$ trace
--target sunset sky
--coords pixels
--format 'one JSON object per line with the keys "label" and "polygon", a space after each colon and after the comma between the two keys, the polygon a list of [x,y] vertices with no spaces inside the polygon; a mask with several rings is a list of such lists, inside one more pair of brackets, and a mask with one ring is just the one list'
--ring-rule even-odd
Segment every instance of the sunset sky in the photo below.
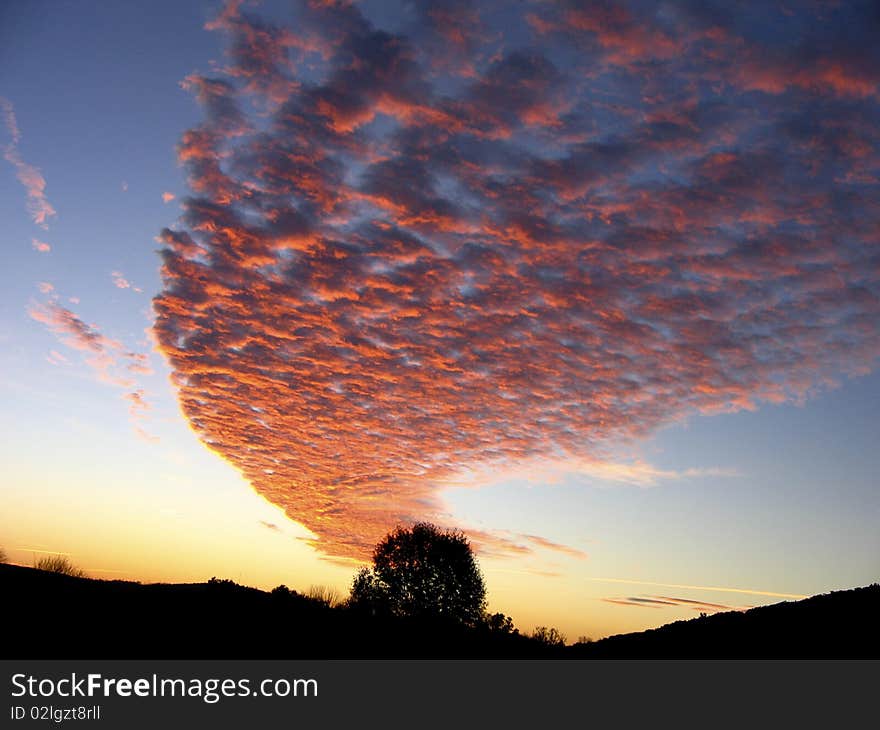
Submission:
{"label": "sunset sky", "polygon": [[754,606],[877,581],[880,576],[880,374],[880,12],[875,2],[656,2],[210,2],[93,3],[31,1],[0,6],[0,242],[6,263],[0,303],[0,393],[2,397],[0,544],[13,562],[29,565],[43,553],[64,553],[94,577],[197,582],[216,575],[259,587],[329,585],[345,594],[358,566],[394,525],[423,519],[466,531],[479,555],[492,609],[508,613],[522,630],[555,625],[572,640],[640,629],[711,611]]}

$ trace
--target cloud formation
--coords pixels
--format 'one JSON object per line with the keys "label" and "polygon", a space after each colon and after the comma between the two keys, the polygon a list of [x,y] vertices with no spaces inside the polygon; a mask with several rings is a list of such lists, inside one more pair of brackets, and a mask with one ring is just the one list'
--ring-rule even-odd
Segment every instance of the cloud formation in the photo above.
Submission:
{"label": "cloud formation", "polygon": [[[48,228],[48,218],[55,216],[56,212],[45,195],[46,182],[39,169],[24,161],[18,149],[21,137],[13,105],[6,99],[0,96],[0,108],[10,140],[3,148],[3,156],[15,169],[18,180],[25,189],[27,197],[27,209],[35,223],[45,229]],[[39,251],[48,251],[49,244],[39,244],[47,248],[39,248],[36,241],[34,246]]]}
{"label": "cloud formation", "polygon": [[[204,108],[204,122],[184,133],[177,151],[191,186],[178,226],[161,232],[164,290],[154,299],[156,336],[174,371],[184,412],[203,441],[240,469],[255,489],[317,535],[317,546],[330,557],[364,557],[393,524],[443,514],[438,488],[465,468],[508,468],[534,459],[600,465],[614,444],[635,440],[674,420],[804,399],[843,376],[869,373],[880,354],[880,294],[877,16],[870,3],[803,3],[794,10],[733,8],[721,2],[501,2],[483,9],[450,0],[405,3],[391,27],[344,1],[296,3],[288,28],[232,3],[209,27],[229,38],[228,65],[215,77],[192,75],[183,82]],[[618,475],[623,482],[664,478],[645,468]]]}

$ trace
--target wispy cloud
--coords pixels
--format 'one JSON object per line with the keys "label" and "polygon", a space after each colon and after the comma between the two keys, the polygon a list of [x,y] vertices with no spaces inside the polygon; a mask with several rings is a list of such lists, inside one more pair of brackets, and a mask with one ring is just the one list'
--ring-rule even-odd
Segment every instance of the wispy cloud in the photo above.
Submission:
{"label": "wispy cloud", "polygon": [[126,387],[132,385],[132,381],[120,378],[110,372],[116,362],[115,354],[124,349],[120,342],[107,338],[95,327],[84,322],[70,310],[60,305],[55,300],[46,303],[34,305],[29,309],[30,316],[48,327],[68,347],[87,353],[87,362],[95,368],[102,380]]}
{"label": "wispy cloud", "polygon": [[706,613],[713,613],[725,611],[742,611],[750,607],[727,605],[677,597],[661,596],[638,596],[636,597],[608,597],[600,599],[606,602],[620,605],[647,608],[683,608]]}
{"label": "wispy cloud", "polygon": [[559,543],[540,536],[527,534],[522,536],[530,542],[541,549],[558,552],[568,556],[583,560],[587,557],[586,553],[578,549],[568,546]]}
{"label": "wispy cloud", "polygon": [[503,530],[481,530],[474,528],[465,528],[464,531],[477,552],[485,556],[500,557],[521,557],[533,555],[536,549],[560,553],[570,558],[583,559],[587,557],[586,553],[576,548],[559,543],[537,535],[515,533]]}
{"label": "wispy cloud", "polygon": [[698,478],[728,478],[740,476],[736,469],[715,467],[703,468],[690,468],[682,470],[661,469],[642,461],[624,463],[598,460],[582,460],[568,466],[570,473],[597,478],[601,480],[631,484],[645,487],[654,486],[664,481]]}
{"label": "wispy cloud", "polygon": [[66,365],[70,362],[66,356],[59,352],[55,350],[50,350],[47,360],[54,365]]}
{"label": "wispy cloud", "polygon": [[9,137],[10,141],[3,149],[4,158],[15,168],[17,178],[25,189],[27,197],[27,208],[34,222],[44,228],[48,228],[48,219],[56,215],[56,211],[49,202],[45,194],[46,182],[39,169],[23,160],[18,148],[22,136],[17,121],[13,105],[6,99],[0,96],[0,108]]}
{"label": "wispy cloud", "polygon": [[14,549],[25,552],[41,554],[58,555],[65,555],[69,556],[73,554],[65,551],[56,551],[52,550],[40,549],[34,547],[28,546],[18,546]]}
{"label": "wispy cloud", "polygon": [[40,253],[47,253],[51,251],[51,245],[43,241],[36,239],[32,239],[32,248],[36,251]]}
{"label": "wispy cloud", "polygon": [[[129,413],[136,430],[145,438],[155,439],[142,428],[151,406],[142,387],[137,387],[137,376],[152,374],[147,355],[131,351],[118,340],[107,337],[94,325],[85,322],[71,310],[61,305],[53,286],[46,287],[41,284],[39,289],[50,297],[48,302],[32,304],[28,310],[31,317],[46,326],[65,345],[84,354],[86,363],[93,369],[100,381],[124,390],[122,397],[129,405]],[[52,349],[49,356],[49,362],[56,365],[69,364],[69,360],[62,354]]]}
{"label": "wispy cloud", "polygon": [[131,415],[135,418],[143,416],[151,407],[144,397],[144,390],[140,388],[124,394],[124,398],[128,401]]}
{"label": "wispy cloud", "polygon": [[151,375],[155,372],[149,362],[149,357],[146,353],[129,352],[125,352],[126,360],[126,368],[129,373],[136,375]]}
{"label": "wispy cloud", "polygon": [[595,483],[625,484],[642,487],[652,487],[666,481],[703,478],[731,478],[741,476],[737,470],[730,468],[713,467],[676,470],[672,469],[662,469],[642,460],[621,461],[610,458],[578,457],[548,457],[540,456],[511,462],[503,460],[486,463],[467,469],[460,469],[441,483],[448,487],[484,487],[512,481],[524,481],[547,485],[560,483],[564,480],[574,478]]}
{"label": "wispy cloud", "polygon": [[122,272],[118,271],[111,272],[111,276],[114,286],[120,289],[131,289],[133,292],[140,293],[144,292],[142,288],[131,283]]}
{"label": "wispy cloud", "polygon": [[[876,236],[880,213],[877,96],[880,62],[867,4],[848,3],[822,10],[800,5],[789,18],[776,8],[726,10],[714,4],[582,3],[501,3],[486,7],[412,2],[414,22],[390,29],[377,26],[356,3],[294,3],[290,28],[277,26],[232,2],[210,27],[229,36],[228,63],[212,77],[193,74],[184,83],[204,107],[204,121],[183,135],[178,150],[191,188],[178,227],[161,232],[164,289],[154,300],[157,338],[173,369],[182,406],[196,433],[244,473],[257,490],[315,533],[321,550],[338,557],[361,557],[395,523],[444,514],[440,491],[463,470],[546,461],[566,464],[594,479],[647,486],[671,479],[726,475],[725,470],[670,470],[611,458],[617,445],[635,442],[671,421],[804,399],[844,377],[870,372],[880,354],[880,284]],[[511,536],[506,549],[531,551],[536,544]]]}

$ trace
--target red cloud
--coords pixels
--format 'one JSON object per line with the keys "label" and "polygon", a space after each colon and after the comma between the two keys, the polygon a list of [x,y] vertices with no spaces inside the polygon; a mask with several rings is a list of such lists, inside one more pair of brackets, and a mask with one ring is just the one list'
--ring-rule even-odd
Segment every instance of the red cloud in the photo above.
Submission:
{"label": "red cloud", "polygon": [[[866,373],[880,355],[880,271],[877,250],[877,115],[865,95],[840,96],[840,86],[805,84],[752,105],[748,86],[737,82],[737,35],[702,15],[646,18],[618,12],[576,18],[562,3],[565,33],[532,20],[538,45],[526,51],[504,46],[503,22],[480,16],[480,33],[496,44],[486,51],[439,11],[411,37],[377,29],[353,4],[299,4],[295,30],[282,30],[230,7],[213,26],[231,34],[231,63],[226,79],[189,78],[189,86],[205,107],[205,122],[184,134],[178,151],[192,186],[178,229],[161,232],[164,288],[154,300],[156,337],[173,368],[183,410],[203,441],[235,465],[261,494],[316,533],[319,549],[336,558],[362,558],[395,522],[445,516],[437,489],[463,467],[517,464],[538,457],[593,463],[612,443],[644,437],[661,425],[697,412],[720,413],[805,397],[844,374]],[[472,533],[478,546],[504,554],[526,554],[539,547],[580,554],[540,537]],[[471,73],[443,76],[426,50],[438,42],[455,43]],[[805,41],[800,52],[808,69],[835,67],[813,57],[822,44]],[[311,54],[300,78],[287,54]],[[273,110],[268,119],[247,117],[243,109]],[[782,45],[767,57],[783,58],[796,44]]]}

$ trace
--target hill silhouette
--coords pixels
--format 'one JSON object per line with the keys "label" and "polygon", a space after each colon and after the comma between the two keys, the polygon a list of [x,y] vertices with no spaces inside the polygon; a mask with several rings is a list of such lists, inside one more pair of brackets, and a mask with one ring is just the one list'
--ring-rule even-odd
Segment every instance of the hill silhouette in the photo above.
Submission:
{"label": "hill silhouette", "polygon": [[526,636],[482,627],[471,628],[437,620],[383,616],[329,606],[326,602],[284,589],[267,592],[222,580],[193,584],[153,584],[74,577],[13,565],[0,565],[0,585],[6,614],[4,644],[5,658],[260,658],[683,658],[688,657],[789,658],[800,657],[831,658],[880,657],[880,630],[875,619],[880,613],[880,585],[827,594],[799,601],[681,621],[651,631],[610,637],[596,642],[565,647],[550,645]]}
{"label": "hill silhouette", "polygon": [[326,601],[281,588],[268,592],[217,579],[198,584],[141,584],[136,582],[82,578],[0,563],[0,588],[5,604],[4,654],[6,659],[79,658],[225,658],[259,659],[282,658],[419,658],[512,657],[535,658],[548,655],[548,647],[525,636],[463,626],[441,620],[378,616],[328,605]]}
{"label": "hill silhouette", "polygon": [[793,602],[784,602],[755,608],[742,612],[732,611],[676,622],[643,632],[611,636],[596,642],[569,647],[570,656],[583,658],[880,658],[880,583],[866,587],[832,592]]}

